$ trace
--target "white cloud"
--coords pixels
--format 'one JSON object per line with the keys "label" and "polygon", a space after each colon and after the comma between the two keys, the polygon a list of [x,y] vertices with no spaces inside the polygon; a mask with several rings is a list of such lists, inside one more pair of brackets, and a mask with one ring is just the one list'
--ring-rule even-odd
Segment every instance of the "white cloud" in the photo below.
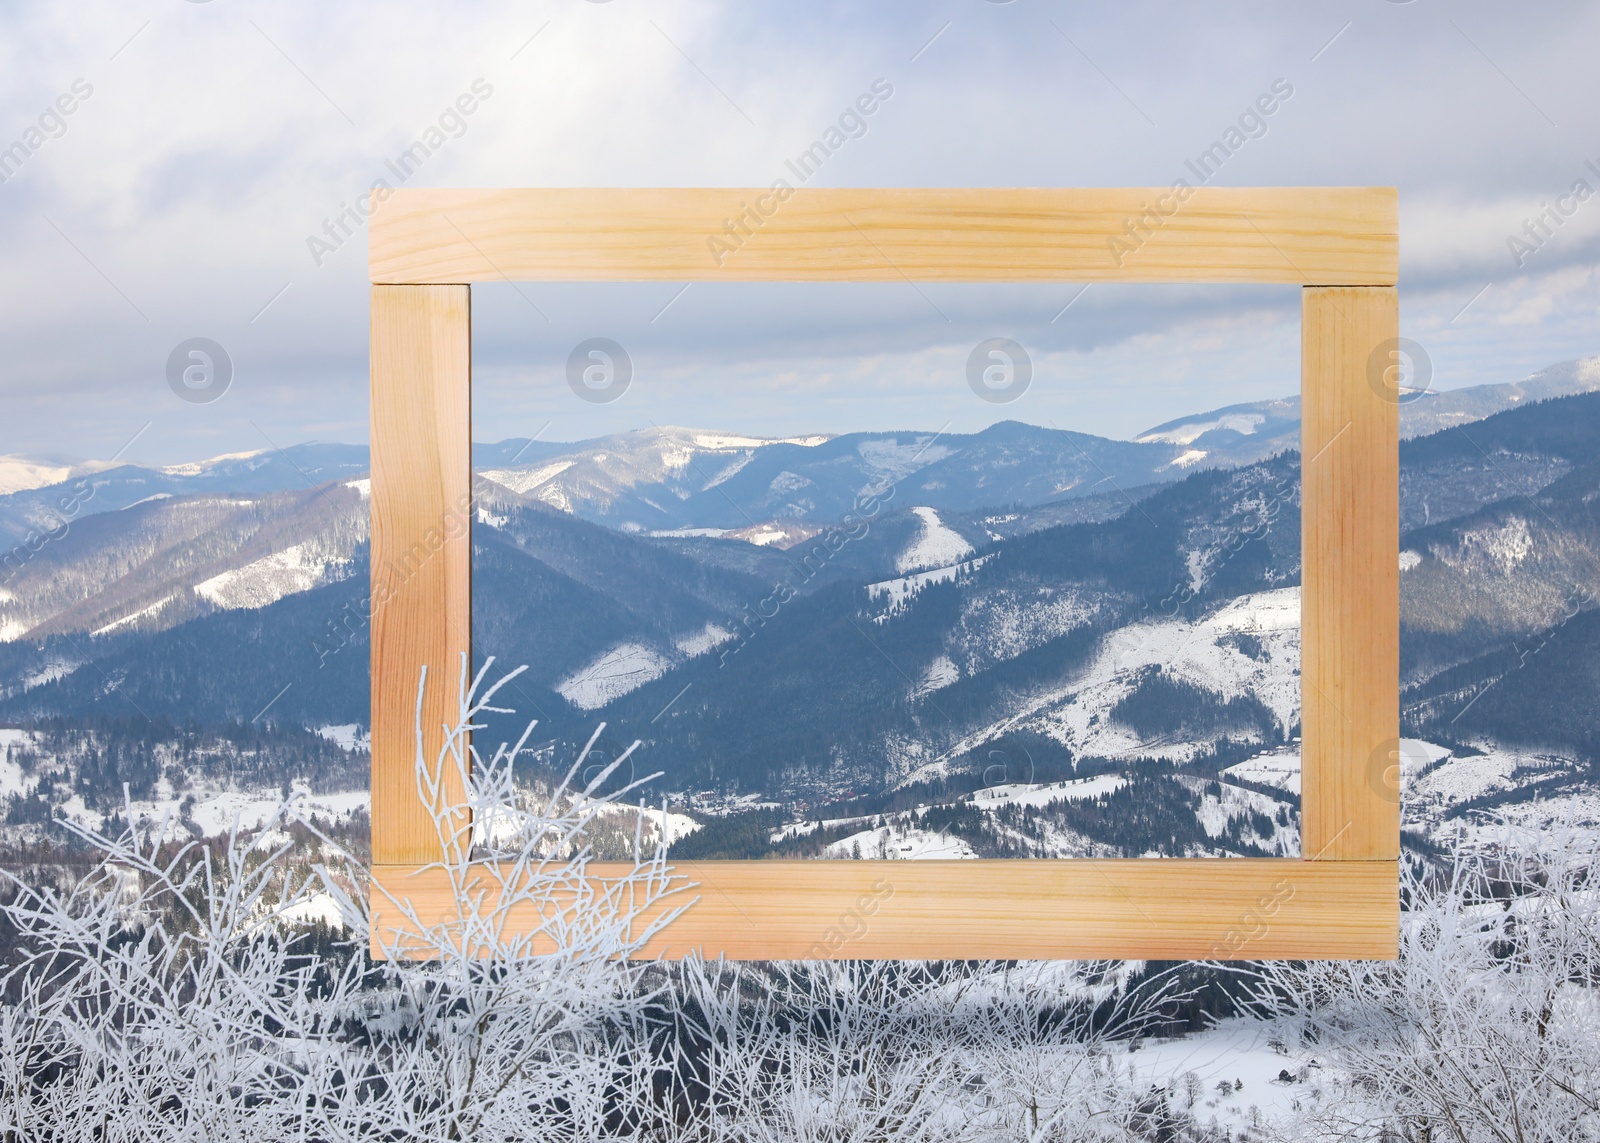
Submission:
{"label": "white cloud", "polygon": [[[1392,183],[1402,189],[1404,322],[1437,336],[1441,386],[1507,379],[1554,360],[1594,352],[1592,270],[1600,250],[1600,201],[1591,202],[1517,273],[1504,243],[1538,207],[1584,174],[1582,140],[1600,138],[1587,79],[1599,13],[1570,5],[1529,20],[1490,4],[1359,8],[1047,11],[1028,4],[825,8],[689,3],[374,5],[94,2],[68,9],[38,1],[13,5],[0,49],[0,144],[21,133],[80,76],[95,92],[0,191],[0,329],[9,357],[0,389],[9,409],[0,452],[110,454],[148,420],[134,457],[162,461],[309,438],[362,439],[366,417],[364,237],[314,266],[305,242],[477,77],[495,88],[460,136],[429,159],[413,182],[431,185],[764,185],[878,76],[896,88],[863,137],[831,159],[817,179],[831,185],[1097,185],[1166,183],[1279,76],[1296,92],[1218,180],[1236,184]],[[758,375],[788,377],[777,399],[802,407],[804,387],[826,379],[838,429],[900,416],[896,395],[977,336],[1020,332],[1045,363],[1071,360],[1075,396],[1053,406],[1085,430],[1134,430],[1173,412],[1285,392],[1274,353],[1296,316],[1291,302],[1251,303],[1237,316],[1199,291],[1093,291],[1052,327],[1065,292],[925,290],[954,321],[906,287],[864,306],[776,286],[732,295],[698,287],[650,324],[673,290],[525,289],[553,319],[548,326],[519,298],[484,301],[479,352],[485,416],[505,424],[500,436],[537,429],[538,401],[515,394],[534,375],[558,385],[562,345],[602,324],[639,329],[641,402],[650,379],[699,372],[700,389],[672,388],[673,422],[772,432],[725,396]],[[193,335],[218,339],[236,360],[235,387],[214,405],[184,405],[167,390],[162,366],[172,345]],[[572,436],[609,428],[647,406],[579,406],[570,396],[557,412]],[[1252,361],[1249,322],[1271,328],[1267,358]],[[1453,324],[1449,318],[1490,280],[1494,288]],[[1314,61],[1310,58],[1347,19],[1351,26]]]}

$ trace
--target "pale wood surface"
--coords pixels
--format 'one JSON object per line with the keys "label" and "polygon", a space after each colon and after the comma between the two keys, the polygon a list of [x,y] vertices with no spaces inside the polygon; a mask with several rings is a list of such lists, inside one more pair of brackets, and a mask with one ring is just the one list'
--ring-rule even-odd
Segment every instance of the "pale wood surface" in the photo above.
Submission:
{"label": "pale wood surface", "polygon": [[[1372,350],[1397,333],[1395,192],[1388,188],[1201,189],[1117,263],[1106,242],[1160,190],[808,190],[795,195],[718,265],[705,241],[756,191],[639,190],[399,191],[373,215],[371,270],[372,288],[373,846],[376,886],[406,897],[432,922],[455,914],[442,870],[438,834],[416,793],[413,725],[418,666],[428,663],[431,683],[423,720],[430,760],[454,707],[461,653],[470,647],[470,324],[467,286],[399,283],[541,280],[1251,281],[1309,283],[1303,309],[1304,731],[1304,854],[1317,860],[1224,860],[929,862],[704,862],[679,867],[698,886],[698,901],[648,952],[677,957],[691,950],[734,957],[1393,957],[1397,940],[1398,801],[1385,773],[1398,735],[1398,407],[1368,377]],[[394,904],[374,889],[374,924],[396,924]]]}
{"label": "pale wood surface", "polygon": [[[428,689],[421,720],[431,764],[442,740],[442,725],[455,722],[462,652],[470,649],[470,342],[469,287],[448,285],[380,286],[371,289],[371,559],[372,849],[376,864],[438,861],[442,851],[437,829],[418,795],[415,774],[415,717],[419,667],[428,666]],[[457,782],[449,805],[463,802]]]}
{"label": "pale wood surface", "polygon": [[1399,730],[1398,403],[1375,370],[1389,363],[1381,348],[1398,335],[1398,299],[1394,288],[1310,288],[1303,291],[1302,456],[1302,845],[1306,857],[1337,860],[1398,858],[1399,802],[1389,752],[1397,747]]}
{"label": "pale wood surface", "polygon": [[1271,282],[1301,284],[1394,284],[1397,273],[1397,197],[1394,188],[1196,188],[1179,204],[1169,188],[847,189],[799,187],[782,203],[767,188],[396,190],[371,212],[368,268],[373,283],[601,280],[698,280]]}
{"label": "pale wood surface", "polygon": [[[1076,860],[683,862],[675,870],[693,884],[676,900],[695,902],[651,943],[642,955],[678,958],[693,952],[736,959],[1210,958],[1229,959],[1328,957],[1391,959],[1397,954],[1399,905],[1395,863],[1243,859]],[[425,924],[448,923],[458,909],[443,870],[376,867],[372,901],[375,934],[407,929],[386,894],[407,897]],[[598,880],[625,872],[623,866],[595,865],[590,872]]]}

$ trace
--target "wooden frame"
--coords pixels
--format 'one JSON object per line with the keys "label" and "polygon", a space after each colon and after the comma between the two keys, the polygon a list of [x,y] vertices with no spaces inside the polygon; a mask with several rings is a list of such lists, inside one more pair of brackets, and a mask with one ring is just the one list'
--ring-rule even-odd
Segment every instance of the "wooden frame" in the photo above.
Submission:
{"label": "wooden frame", "polygon": [[[470,639],[470,282],[497,280],[713,280],[1267,282],[1303,285],[1302,858],[899,862],[692,862],[677,867],[699,886],[695,903],[657,935],[643,955],[749,958],[1394,958],[1398,947],[1399,805],[1390,761],[1398,739],[1398,402],[1384,372],[1397,331],[1397,195],[1392,188],[1187,188],[1167,189],[693,189],[399,190],[374,203],[370,226],[372,431],[372,767],[373,933],[398,926],[401,899],[425,919],[455,915],[437,830],[415,790],[416,669],[426,663],[432,679],[454,679]],[[436,738],[455,716],[453,687],[431,686],[421,721]],[[597,866],[595,877],[619,876],[621,867]]]}

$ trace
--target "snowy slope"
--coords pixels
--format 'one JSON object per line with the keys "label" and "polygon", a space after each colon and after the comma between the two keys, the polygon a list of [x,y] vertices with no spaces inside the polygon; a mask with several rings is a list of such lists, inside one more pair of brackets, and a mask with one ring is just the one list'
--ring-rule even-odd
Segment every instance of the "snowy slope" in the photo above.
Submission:
{"label": "snowy slope", "polygon": [[194,592],[221,608],[256,608],[263,607],[285,596],[344,578],[348,573],[353,561],[308,543],[295,544],[238,568],[228,570],[194,585]]}
{"label": "snowy slope", "polygon": [[896,560],[896,570],[903,573],[930,568],[942,568],[960,561],[973,552],[972,546],[960,535],[942,521],[935,509],[927,507],[915,507],[910,510],[921,520],[921,528],[917,536]]}
{"label": "snowy slope", "polygon": [[585,710],[596,709],[658,677],[667,671],[671,665],[670,660],[656,650],[639,643],[623,643],[608,649],[591,662],[558,682],[554,688],[573,705]]}
{"label": "snowy slope", "polygon": [[[1154,757],[1182,762],[1195,756],[1202,744],[1189,740],[1147,741],[1110,717],[1112,708],[1136,689],[1143,669],[1159,666],[1171,676],[1211,691],[1223,700],[1252,695],[1270,711],[1284,734],[1299,721],[1299,588],[1287,588],[1240,597],[1226,603],[1201,620],[1159,619],[1130,625],[1111,633],[1088,668],[1070,682],[1030,698],[1014,712],[961,739],[939,758],[909,774],[902,786],[947,773],[947,760],[975,749],[1011,730],[1034,729],[1072,749],[1076,754],[1112,758]],[[1249,635],[1249,644],[1232,637]]]}
{"label": "snowy slope", "polygon": [[881,829],[863,831],[831,844],[826,848],[826,856],[835,859],[855,858],[886,860],[974,860],[979,856],[966,841],[958,837],[915,828],[887,826]]}
{"label": "snowy slope", "polygon": [[881,623],[894,612],[900,609],[924,587],[936,583],[949,582],[982,566],[989,557],[985,556],[967,562],[940,567],[866,585],[869,600],[883,600],[887,606],[885,613],[874,618]]}
{"label": "snowy slope", "polygon": [[1003,804],[1042,807],[1059,800],[1078,800],[1092,798],[1121,789],[1127,784],[1125,778],[1114,774],[1106,774],[1082,779],[1075,779],[1051,783],[1014,783],[987,787],[974,792],[972,798],[974,805],[991,808]]}
{"label": "snowy slope", "polygon": [[0,456],[0,496],[57,484],[67,480],[74,474],[75,469],[72,465],[18,456]]}
{"label": "snowy slope", "polygon": [[1275,787],[1297,795],[1301,792],[1301,756],[1297,739],[1295,743],[1266,750],[1245,761],[1222,770],[1222,776]]}

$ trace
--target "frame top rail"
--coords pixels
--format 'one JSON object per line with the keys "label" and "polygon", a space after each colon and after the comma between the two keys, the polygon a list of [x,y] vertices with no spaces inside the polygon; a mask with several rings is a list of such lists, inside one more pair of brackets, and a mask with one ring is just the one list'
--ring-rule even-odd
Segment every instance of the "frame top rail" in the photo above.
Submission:
{"label": "frame top rail", "polygon": [[369,273],[374,284],[463,284],[488,281],[816,281],[1192,282],[1386,286],[1396,284],[1398,267],[1398,195],[1393,187],[1255,188],[1194,187],[1120,188],[792,188],[781,182],[768,188],[377,189],[370,196]]}

